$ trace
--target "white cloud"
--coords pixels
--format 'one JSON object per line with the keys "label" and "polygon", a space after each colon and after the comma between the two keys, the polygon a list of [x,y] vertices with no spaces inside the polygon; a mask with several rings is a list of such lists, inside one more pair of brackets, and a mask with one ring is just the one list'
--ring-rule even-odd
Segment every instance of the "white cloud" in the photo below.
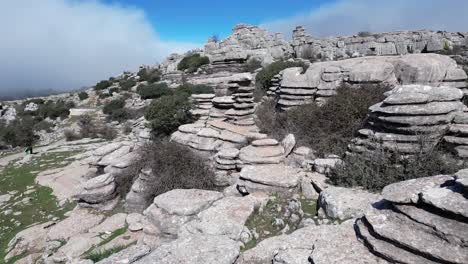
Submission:
{"label": "white cloud", "polygon": [[303,25],[308,32],[316,36],[349,35],[354,34],[360,31],[366,31],[379,32],[412,29],[424,29],[468,32],[468,1],[464,0],[345,0],[337,0],[339,1],[324,5],[312,10],[308,13],[264,23],[262,26],[274,32],[283,32],[289,37],[296,25]]}
{"label": "white cloud", "polygon": [[181,52],[198,46],[198,44],[170,42],[162,41],[146,18],[142,10],[131,7],[104,4],[98,1],[82,0],[16,0],[12,1],[0,1],[0,82],[0,95],[4,95],[20,89],[70,89],[92,84],[99,80],[120,73],[124,70],[136,70],[140,64],[154,64],[172,52]]}

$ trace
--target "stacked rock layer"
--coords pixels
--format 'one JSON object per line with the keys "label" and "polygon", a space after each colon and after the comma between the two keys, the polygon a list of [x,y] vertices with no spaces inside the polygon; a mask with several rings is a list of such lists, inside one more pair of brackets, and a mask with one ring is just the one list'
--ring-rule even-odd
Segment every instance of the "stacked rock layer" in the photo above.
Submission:
{"label": "stacked rock layer", "polygon": [[370,112],[364,129],[359,130],[359,138],[354,139],[350,146],[350,150],[358,153],[376,150],[381,148],[403,154],[413,154],[432,147],[437,144],[448,129],[456,114],[461,112],[465,107],[461,101],[463,94],[460,89],[447,87],[436,87],[420,85],[405,85],[398,86],[388,93],[388,97],[381,102],[374,105],[369,108]]}
{"label": "stacked rock layer", "polygon": [[467,183],[468,175],[467,170],[461,170],[453,176],[442,175],[417,179],[396,183],[385,187],[383,191],[383,197],[387,202],[383,205],[366,213],[364,217],[356,221],[356,231],[358,236],[374,254],[392,263],[424,264],[431,263],[468,263],[468,187]]}
{"label": "stacked rock layer", "polygon": [[284,70],[281,74],[282,81],[280,87],[275,90],[278,97],[278,105],[283,109],[288,109],[292,107],[312,102],[323,103],[330,97],[335,95],[338,88],[344,84],[348,86],[373,85],[379,84],[389,86],[411,84],[421,84],[435,86],[446,86],[465,90],[467,75],[450,57],[436,54],[412,54],[398,57],[366,57],[335,61],[312,63],[304,74],[301,68],[291,68]]}

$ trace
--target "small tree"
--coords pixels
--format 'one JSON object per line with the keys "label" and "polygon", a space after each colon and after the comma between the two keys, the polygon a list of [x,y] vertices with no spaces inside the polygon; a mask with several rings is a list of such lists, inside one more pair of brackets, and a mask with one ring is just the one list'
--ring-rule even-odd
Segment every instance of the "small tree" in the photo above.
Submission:
{"label": "small tree", "polygon": [[173,95],[163,96],[152,101],[145,114],[145,118],[150,121],[150,126],[152,129],[154,135],[159,136],[167,136],[176,130],[181,125],[195,121],[190,112],[191,104],[185,94],[175,94]]}
{"label": "small tree", "polygon": [[103,80],[99,82],[95,85],[94,89],[97,91],[103,90],[106,89],[112,85],[112,82],[108,80]]}
{"label": "small tree", "polygon": [[79,93],[78,96],[80,100],[84,100],[88,98],[90,96],[84,91],[83,91]]}

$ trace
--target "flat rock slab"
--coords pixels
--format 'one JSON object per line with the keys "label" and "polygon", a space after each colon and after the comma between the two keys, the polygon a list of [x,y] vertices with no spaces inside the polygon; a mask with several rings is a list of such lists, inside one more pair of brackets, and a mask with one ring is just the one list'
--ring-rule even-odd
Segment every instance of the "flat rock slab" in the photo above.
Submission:
{"label": "flat rock slab", "polygon": [[109,217],[103,221],[103,222],[89,230],[90,233],[99,233],[112,232],[118,229],[125,227],[127,214],[123,213],[118,213]]}
{"label": "flat rock slab", "polygon": [[369,108],[370,111],[392,115],[437,115],[444,114],[456,111],[462,110],[464,105],[460,102],[432,102],[425,104],[401,105],[386,105],[382,103],[375,104]]}
{"label": "flat rock slab", "polygon": [[[217,201],[209,208],[199,213],[196,220],[189,222],[186,226],[182,228],[182,232],[195,233],[201,233],[205,235],[225,235],[234,240],[239,240],[244,229],[244,225],[248,218],[254,211],[256,201],[254,197],[247,196],[245,197],[227,197]],[[181,233],[179,236],[183,236]]]}
{"label": "flat rock slab", "polygon": [[105,155],[98,163],[99,166],[107,166],[117,161],[122,157],[131,152],[131,147],[129,146],[123,146],[110,153]]}
{"label": "flat rock slab", "polygon": [[324,211],[329,218],[344,220],[363,216],[366,210],[372,207],[372,203],[379,201],[379,195],[367,192],[362,190],[331,186],[320,193],[319,201],[320,207],[324,209]]}
{"label": "flat rock slab", "polygon": [[439,188],[432,188],[427,190],[422,193],[421,199],[423,203],[429,204],[440,209],[444,211],[453,213],[468,218],[468,199],[461,193],[456,190],[458,186],[449,186],[451,187]]}
{"label": "flat rock slab", "polygon": [[219,192],[213,191],[202,190],[194,189],[176,189],[165,193],[158,196],[154,199],[154,204],[159,208],[164,209],[168,214],[185,215],[192,215],[196,214],[209,206],[214,202],[222,198],[223,194]]}
{"label": "flat rock slab", "polygon": [[163,244],[147,256],[138,261],[133,262],[137,264],[151,264],[155,263],[176,264],[184,263],[199,264],[231,264],[235,262],[240,252],[240,243],[232,240],[225,236],[211,236],[196,235],[192,236],[179,238],[171,242]]}
{"label": "flat rock slab", "polygon": [[302,177],[302,173],[298,169],[280,164],[273,164],[271,165],[266,165],[246,166],[241,170],[240,174],[240,178],[244,180],[265,185],[286,188],[294,188],[299,184]]}
{"label": "flat rock slab", "polygon": [[453,180],[453,177],[448,175],[441,175],[437,176],[427,177],[422,178],[414,179],[391,184],[385,187],[382,192],[383,198],[389,201],[396,203],[417,203],[419,200],[419,194],[425,191],[434,187],[440,186],[448,181]]}
{"label": "flat rock slab", "polygon": [[25,253],[30,254],[38,253],[42,253],[46,246],[46,238],[48,230],[47,227],[51,225],[51,221],[46,223],[33,226],[28,228],[17,233],[13,239],[8,243],[8,248],[6,251],[7,255],[5,256],[5,260],[7,261],[15,256],[19,256]]}
{"label": "flat rock slab", "polygon": [[409,251],[416,252],[420,255],[426,255],[439,260],[457,264],[468,263],[468,249],[460,247],[454,244],[451,244],[437,235],[432,228],[413,221],[407,217],[389,210],[373,210],[366,213],[365,220],[372,226],[372,230],[380,236],[385,238],[391,241],[400,247],[405,248]]}
{"label": "flat rock slab", "polygon": [[72,212],[69,217],[51,227],[47,235],[47,241],[60,240],[67,240],[71,237],[86,232],[93,227],[101,223],[105,217],[103,215],[97,214],[92,213],[90,210],[86,209],[75,208]]}
{"label": "flat rock slab", "polygon": [[463,245],[468,245],[468,223],[463,222],[455,220],[436,214],[434,214],[428,211],[413,205],[393,205],[397,210],[415,221],[426,225],[431,227],[438,233],[447,240],[457,244]]}
{"label": "flat rock slab", "polygon": [[253,141],[252,144],[254,146],[276,146],[280,143],[276,140],[274,139],[270,139],[266,138],[268,139],[262,139]]}
{"label": "flat rock slab", "polygon": [[93,154],[96,156],[103,156],[108,154],[118,149],[124,145],[120,142],[115,142],[117,143],[112,143],[105,146],[99,148],[94,151]]}
{"label": "flat rock slab", "polygon": [[460,100],[463,96],[463,92],[459,89],[447,87],[437,87],[422,85],[412,84],[414,85],[408,85],[398,86],[393,89],[390,94],[383,102],[386,104],[418,104],[431,102],[438,101],[455,101]]}
{"label": "flat rock slab", "polygon": [[357,220],[356,225],[357,232],[360,238],[364,240],[366,244],[372,252],[374,252],[387,259],[391,260],[396,263],[426,264],[434,264],[438,263],[423,257],[402,249],[396,246],[391,243],[376,238],[369,232],[368,228],[365,223],[361,220]]}

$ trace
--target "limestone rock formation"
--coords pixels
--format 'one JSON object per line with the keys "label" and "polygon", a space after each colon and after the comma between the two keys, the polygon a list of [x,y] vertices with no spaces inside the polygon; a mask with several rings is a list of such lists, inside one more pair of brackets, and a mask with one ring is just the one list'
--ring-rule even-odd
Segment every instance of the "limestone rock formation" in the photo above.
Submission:
{"label": "limestone rock formation", "polygon": [[111,210],[117,201],[115,200],[116,196],[116,186],[114,176],[111,174],[103,174],[87,181],[80,186],[78,192],[74,195],[74,199],[76,199],[81,207],[92,208],[96,208]]}
{"label": "limestone rock formation", "polygon": [[388,204],[366,212],[365,216],[356,223],[358,234],[368,248],[378,256],[391,262],[406,263],[468,263],[467,239],[468,235],[468,202],[466,190],[462,184],[454,180],[465,175],[465,171],[459,171],[455,177],[442,175],[417,179],[396,183],[385,187],[382,193]]}
{"label": "limestone rock formation", "polygon": [[345,58],[360,56],[377,56],[404,55],[414,53],[435,52],[444,50],[446,48],[450,49],[455,45],[462,45],[466,42],[467,34],[462,34],[446,32],[437,32],[425,30],[413,31],[402,31],[378,33],[374,34],[370,33],[362,33],[358,35],[327,38],[322,39],[313,37],[307,34],[302,26],[298,26],[293,32],[293,36],[292,45],[298,57],[310,56],[312,55],[318,58],[329,60],[335,60]]}
{"label": "limestone rock formation", "polygon": [[395,151],[404,154],[412,154],[420,151],[429,149],[437,144],[448,128],[457,113],[462,111],[466,108],[461,101],[463,93],[460,89],[443,86],[438,87],[418,85],[405,85],[398,86],[388,93],[387,98],[382,102],[372,106],[369,108],[370,112],[365,128],[359,131],[360,137],[353,140],[353,144],[350,145],[350,150],[357,153],[368,152],[373,150],[382,148],[385,150]]}
{"label": "limestone rock formation", "polygon": [[338,61],[320,62],[311,64],[305,73],[302,73],[302,68],[289,68],[281,72],[281,83],[279,88],[276,88],[276,94],[278,97],[278,105],[283,109],[288,109],[292,107],[312,102],[323,103],[327,98],[336,94],[336,89],[341,85],[346,84],[352,86],[363,84],[401,85],[412,84],[421,84],[433,86],[445,86],[462,89],[466,89],[466,83],[467,75],[456,63],[456,62],[447,56],[435,54],[410,54],[403,56],[396,57],[389,56],[356,58]]}

